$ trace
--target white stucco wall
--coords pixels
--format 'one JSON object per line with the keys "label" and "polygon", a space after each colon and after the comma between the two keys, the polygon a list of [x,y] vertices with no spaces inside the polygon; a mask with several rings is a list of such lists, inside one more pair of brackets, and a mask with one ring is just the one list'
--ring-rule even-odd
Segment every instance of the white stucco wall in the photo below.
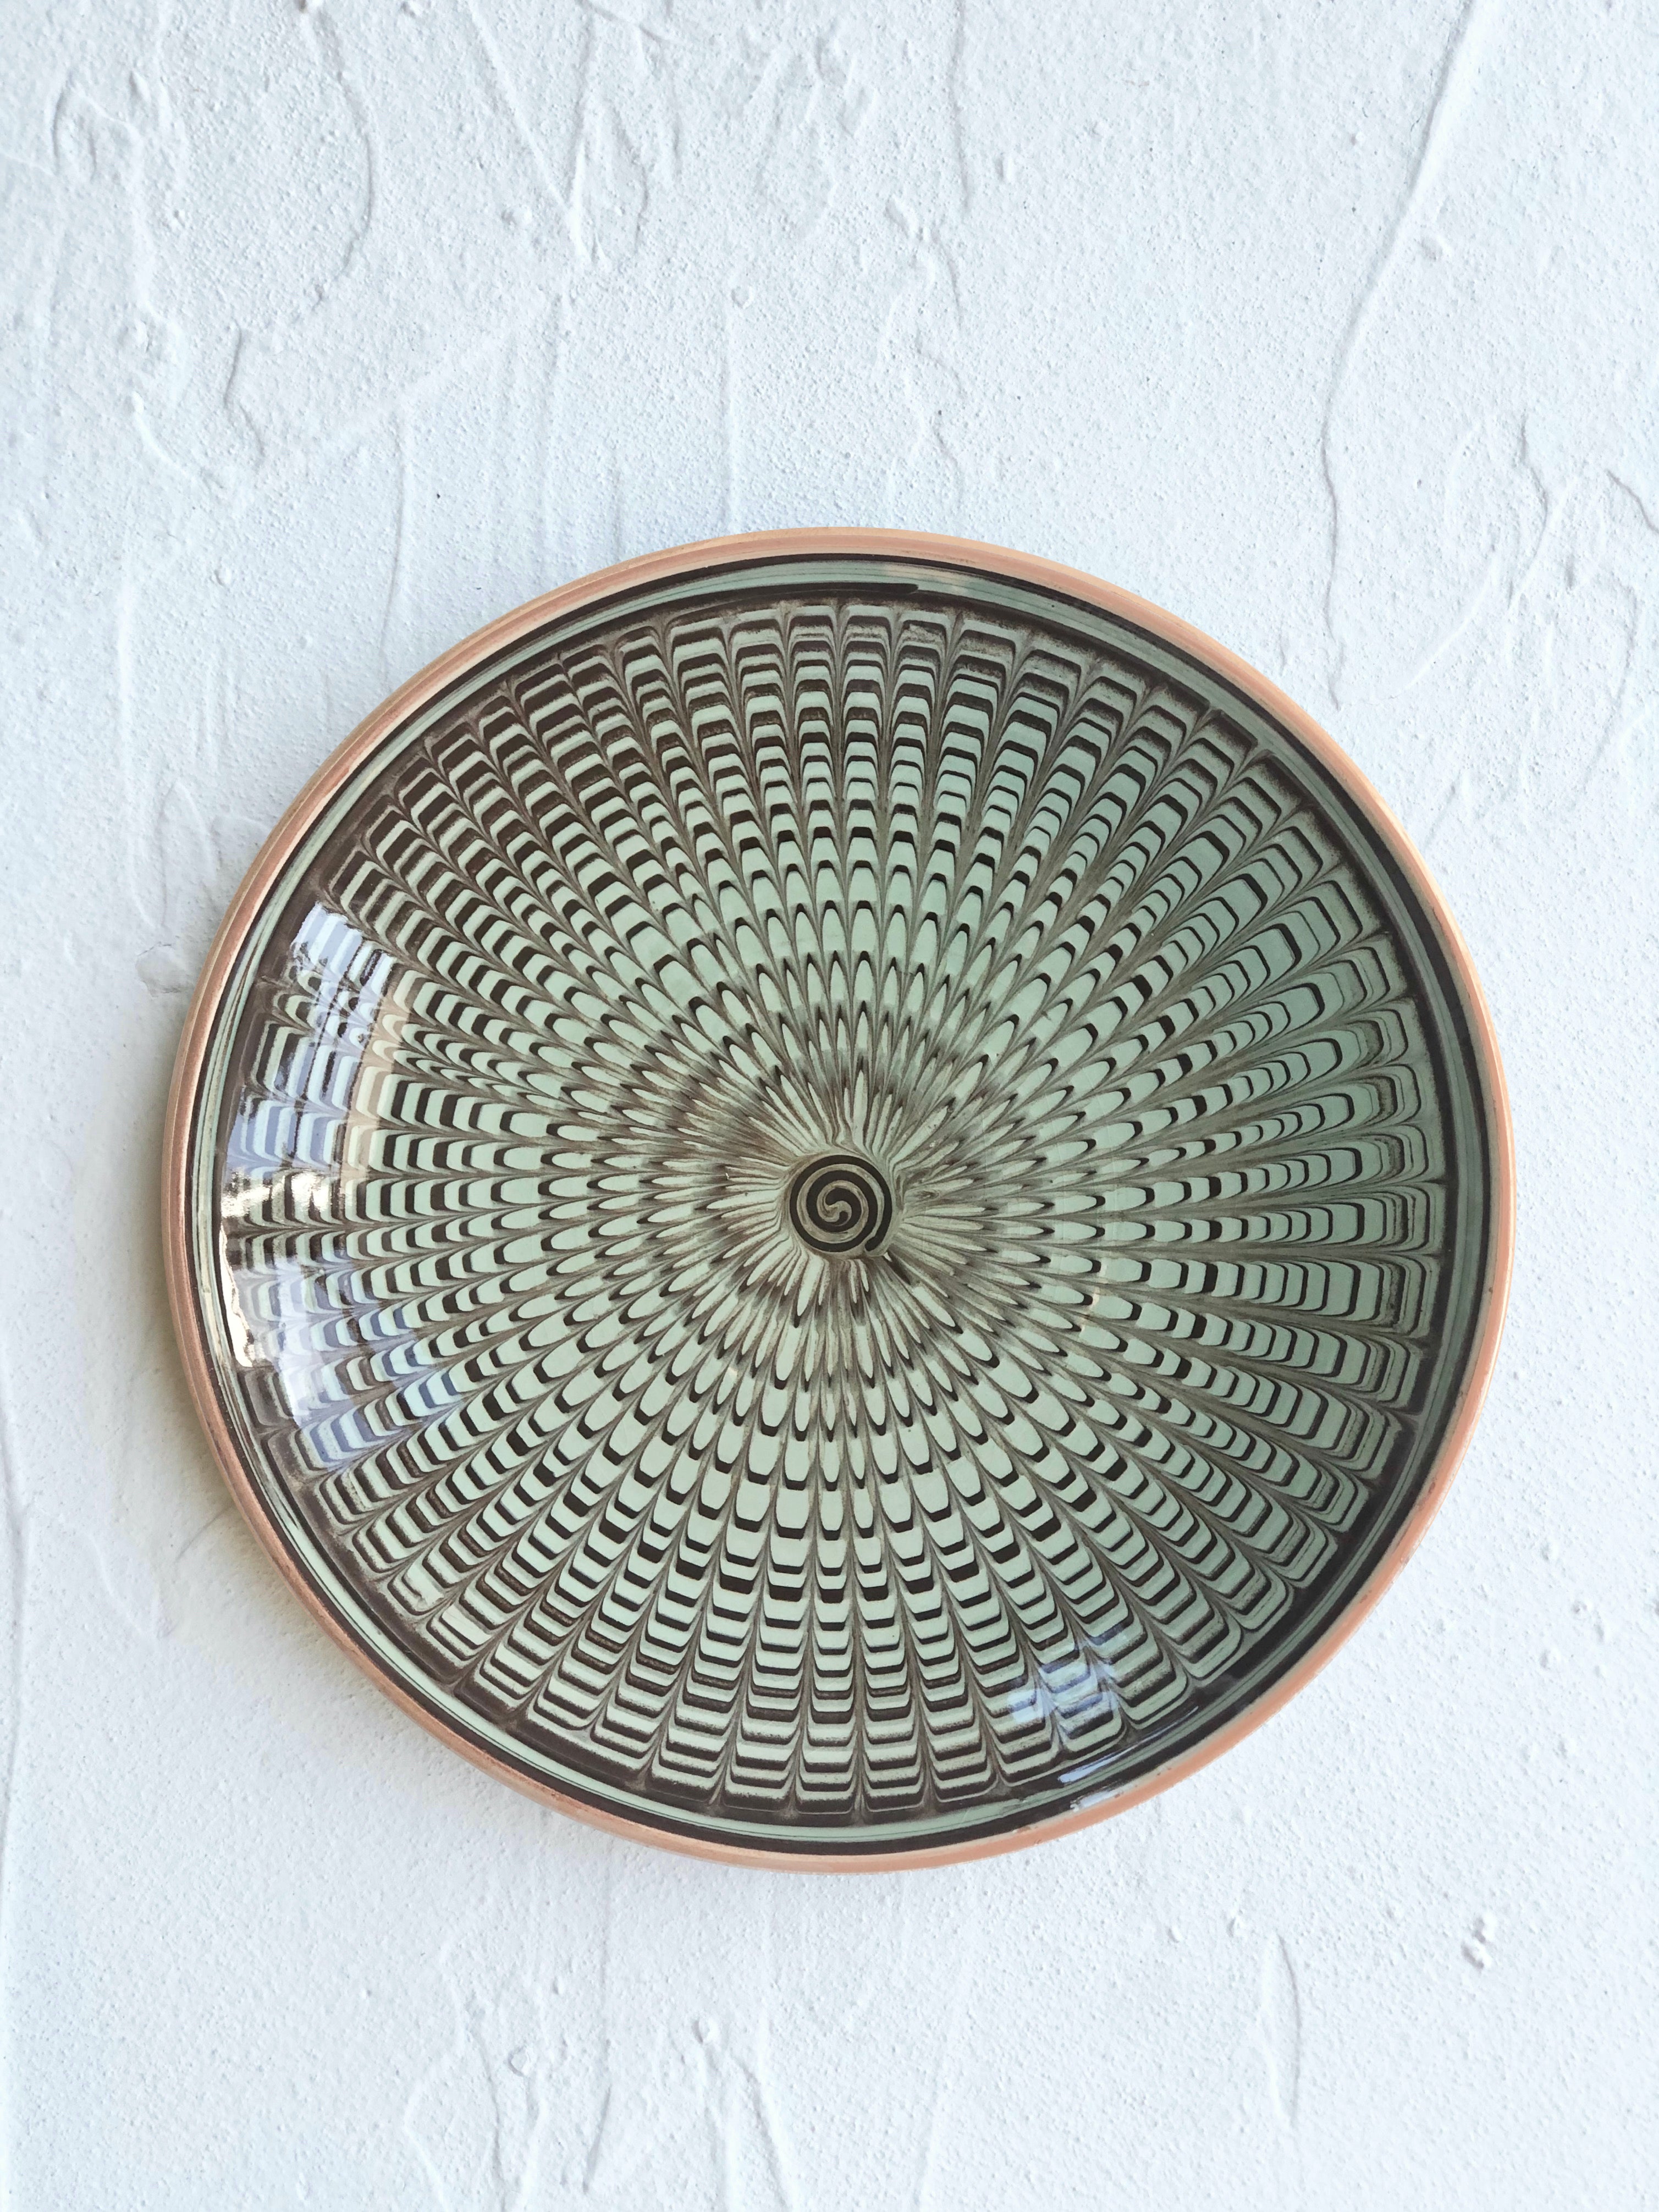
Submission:
{"label": "white stucco wall", "polygon": [[[0,946],[0,1413],[9,1639],[0,1643],[3,2168],[15,2208],[741,2208],[741,2212],[1302,2207],[1446,2212],[1658,2203],[1659,1516],[1655,1471],[1659,954],[1659,13],[1652,0],[1060,5],[610,0],[16,0],[0,20],[0,670],[4,750]],[[381,1700],[288,1597],[230,1507],[186,1403],[162,1297],[155,1175],[165,1086],[187,993],[234,882],[303,777],[389,688],[483,620],[593,566],[722,530],[823,522],[896,523],[999,540],[1087,568],[1164,604],[1241,651],[1323,719],[1406,817],[1470,936],[1508,1057],[1523,1178],[1515,1309],[1486,1417],[1449,1504],[1394,1594],[1316,1686],[1243,1747],[1158,1802],[1073,1840],[974,1869],[852,1881],[729,1872],[601,1838],[482,1779]]]}

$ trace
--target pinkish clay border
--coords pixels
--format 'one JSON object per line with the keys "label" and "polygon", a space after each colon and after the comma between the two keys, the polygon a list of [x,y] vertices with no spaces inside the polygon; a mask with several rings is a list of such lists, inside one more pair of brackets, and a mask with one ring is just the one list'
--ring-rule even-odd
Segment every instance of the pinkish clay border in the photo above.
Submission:
{"label": "pinkish clay border", "polygon": [[[1216,1759],[1272,1717],[1322,1668],[1382,1598],[1433,1520],[1467,1448],[1492,1377],[1507,1304],[1515,1235],[1515,1162],[1507,1093],[1489,1012],[1462,936],[1406,831],[1368,780],[1307,714],[1236,655],[1163,610],[1075,569],[994,546],[919,532],[811,528],[721,538],[624,562],[545,594],[488,625],[432,662],[367,718],[316,773],[279,821],[242,883],[218,932],[188,1012],[177,1059],[166,1126],[163,1213],[169,1296],[187,1379],[210,1443],[240,1510],[290,1586],[337,1643],[412,1717],[485,1771],[580,1820],[604,1830],[707,1859],[790,1869],[877,1871],[946,1864],[988,1857],[1076,1831],[1140,1803]],[[1374,1571],[1339,1619],[1292,1668],[1231,1723],[1154,1772],[1103,1801],[1006,1832],[960,1844],[871,1853],[806,1853],[712,1843],[609,1814],[530,1779],[434,1717],[350,1638],[291,1560],[240,1459],[217,1401],[190,1262],[189,1157],[195,1111],[217,1007],[246,939],[272,884],[320,811],[386,735],[474,666],[556,618],[635,587],[739,561],[849,556],[918,561],[991,573],[1097,606],[1171,644],[1214,670],[1291,733],[1323,764],[1373,825],[1436,929],[1462,999],[1476,1057],[1491,1164],[1491,1245],[1471,1357],[1446,1434],[1422,1494]]]}

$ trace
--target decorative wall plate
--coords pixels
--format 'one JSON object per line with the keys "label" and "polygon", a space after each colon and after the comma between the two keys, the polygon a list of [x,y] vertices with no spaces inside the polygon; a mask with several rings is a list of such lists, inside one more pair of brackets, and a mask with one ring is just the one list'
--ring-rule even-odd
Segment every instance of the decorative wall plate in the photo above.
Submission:
{"label": "decorative wall plate", "polygon": [[240,1504],[305,1602],[395,1698],[477,1762],[590,1820],[716,1856],[848,1866],[942,1860],[1032,1840],[1135,1802],[1231,1743],[1303,1683],[1379,1593],[1427,1524],[1470,1432],[1496,1350],[1512,1240],[1511,1146],[1491,1027],[1461,938],[1398,824],[1337,747],[1260,676],[1175,619],[1082,575],[995,549],[895,533],[813,532],[724,541],[627,564],[524,607],[433,664],[361,726],[289,811],[240,892],[209,961],[182,1043],[167,1143],[169,1273],[190,1382]]}

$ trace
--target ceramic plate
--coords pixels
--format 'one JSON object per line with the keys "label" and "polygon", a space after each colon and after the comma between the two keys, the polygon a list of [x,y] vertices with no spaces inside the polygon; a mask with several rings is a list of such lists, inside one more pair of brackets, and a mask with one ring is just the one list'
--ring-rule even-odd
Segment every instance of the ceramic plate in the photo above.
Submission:
{"label": "ceramic plate", "polygon": [[1173,618],[1083,576],[994,549],[886,533],[809,532],[725,542],[629,564],[523,608],[437,662],[364,724],[295,804],[242,888],[210,958],[183,1042],[169,1136],[170,1276],[191,1387],[240,1503],[305,1601],[402,1704],[486,1766],[589,1818],[712,1854],[848,1865],[951,1858],[1033,1838],[1132,1802],[1224,1747],[1306,1679],[1404,1559],[1449,1480],[1492,1364],[1508,1270],[1512,1179],[1500,1073],[1468,956],[1407,838],[1351,763],[1265,680]]}

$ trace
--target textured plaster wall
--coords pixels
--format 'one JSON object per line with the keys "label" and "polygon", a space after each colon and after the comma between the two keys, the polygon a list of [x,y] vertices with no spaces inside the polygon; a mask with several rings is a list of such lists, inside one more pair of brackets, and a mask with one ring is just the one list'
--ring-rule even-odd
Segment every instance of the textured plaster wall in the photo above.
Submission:
{"label": "textured plaster wall", "polygon": [[[1624,2208],[1658,2203],[1659,1528],[1654,1466],[1659,853],[1659,11],[1651,0],[1338,0],[1319,6],[596,0],[15,0],[0,20],[0,685],[4,704],[0,1336],[3,2173],[16,2208]],[[166,1082],[188,990],[234,882],[305,775],[394,684],[496,611],[617,557],[733,528],[896,523],[997,539],[1091,568],[1172,607],[1243,653],[1323,718],[1401,810],[1464,922],[1491,995],[1514,1090],[1523,1189],[1516,1306],[1487,1415],[1451,1500],[1395,1593],[1315,1686],[1243,1748],[1150,1808],[1040,1852],[963,1870],[850,1881],[725,1872],[599,1838],[481,1779],[379,1698],[289,1599],[228,1504],[186,1403],[163,1302],[155,1176]]]}

